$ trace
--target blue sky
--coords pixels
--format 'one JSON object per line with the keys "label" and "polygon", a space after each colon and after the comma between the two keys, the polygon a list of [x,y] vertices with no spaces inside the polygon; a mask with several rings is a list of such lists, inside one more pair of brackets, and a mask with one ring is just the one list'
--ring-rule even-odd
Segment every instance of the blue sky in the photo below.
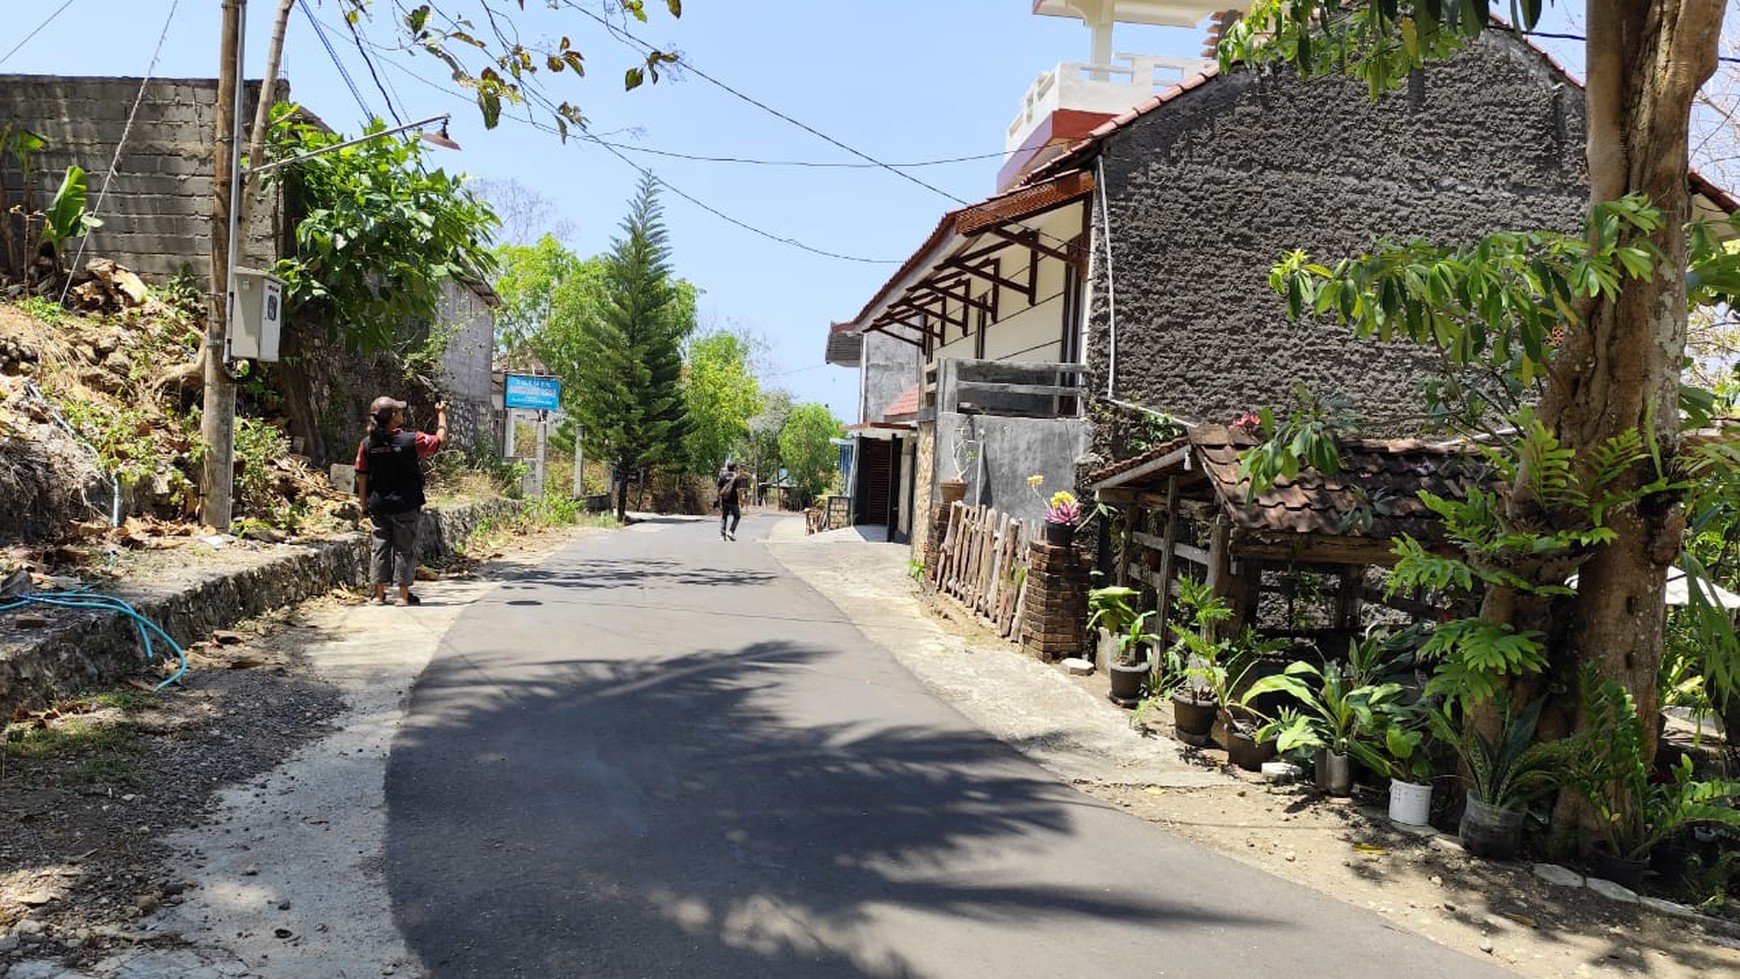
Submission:
{"label": "blue sky", "polygon": [[[1001,153],[1004,132],[1032,78],[1060,61],[1087,61],[1089,35],[1078,21],[1035,16],[1027,0],[936,0],[902,3],[690,0],[679,21],[652,0],[650,23],[631,28],[646,41],[678,50],[704,73],[881,162],[900,163]],[[856,373],[822,363],[827,324],[853,315],[896,267],[823,257],[753,234],[667,192],[664,201],[677,272],[703,289],[702,321],[749,331],[767,342],[766,383],[787,388],[801,401],[822,401],[849,422],[856,408]],[[550,94],[580,104],[596,133],[614,142],[697,155],[858,164],[865,161],[692,75],[623,93],[621,73],[635,61],[632,50],[574,11],[551,12],[532,0],[520,28],[527,40],[567,36],[587,55],[588,76],[545,78]],[[691,161],[626,152],[677,189],[746,224],[829,252],[899,262],[916,248],[954,201],[883,169],[762,166]],[[432,164],[486,178],[513,179],[549,198],[575,229],[570,245],[582,255],[607,249],[640,174],[602,148],[575,138],[568,142],[509,120],[486,132],[474,104],[440,90],[453,87],[443,66],[426,54],[372,52],[381,82],[406,121],[449,111],[462,153],[432,152]],[[154,76],[209,77],[216,75],[220,9],[205,0],[72,0],[66,9],[0,66],[3,72],[145,75],[159,36],[175,5]],[[284,68],[296,98],[338,130],[355,133],[363,113],[305,16],[297,10],[289,21]],[[386,103],[342,24],[335,0],[308,0],[372,113],[387,116]],[[940,190],[972,202],[992,192],[998,158],[905,170]],[[1202,43],[1199,31],[1120,26],[1118,50],[1195,55]],[[66,1],[6,0],[0,55]],[[262,72],[273,2],[252,0],[248,39],[250,78]],[[369,41],[391,47],[397,39],[384,10],[363,27]],[[449,10],[473,5],[447,0]]]}
{"label": "blue sky", "polygon": [[[1032,15],[1030,0],[922,0],[905,3],[785,0],[690,0],[680,21],[666,15],[661,0],[647,0],[652,22],[630,26],[641,39],[682,53],[697,69],[775,110],[883,162],[898,164],[1002,152],[1003,134],[1031,80],[1058,62],[1088,60],[1089,34],[1078,21]],[[827,324],[853,315],[934,226],[941,212],[992,193],[999,158],[903,169],[935,191],[883,169],[762,166],[681,160],[628,150],[625,155],[684,193],[747,225],[825,251],[883,262],[862,262],[817,255],[745,230],[667,191],[664,199],[676,270],[703,290],[702,323],[742,329],[766,342],[765,381],[854,420],[856,373],[822,363]],[[864,160],[691,74],[624,94],[620,80],[635,53],[581,14],[532,0],[518,23],[527,41],[566,36],[587,55],[588,77],[541,76],[551,96],[580,104],[598,135],[613,142],[687,154],[861,165]],[[460,153],[433,152],[432,164],[486,178],[517,181],[553,201],[552,219],[572,222],[571,247],[584,256],[606,249],[640,174],[595,143],[557,138],[509,119],[486,132],[473,103],[451,93],[446,69],[428,54],[371,50],[382,86],[405,121],[451,111]],[[0,71],[206,77],[216,75],[220,8],[211,0],[0,0],[6,10],[0,55],[66,3],[35,37],[0,63]],[[291,17],[284,66],[295,97],[336,129],[354,134],[365,115],[307,19],[297,10]],[[342,24],[336,0],[307,0],[371,113],[387,117],[387,103]],[[1120,25],[1114,47],[1123,52],[1196,56],[1203,31]],[[249,77],[260,75],[274,2],[253,0],[249,28]],[[375,20],[361,25],[369,44],[393,47],[399,42],[383,0]],[[167,22],[161,56],[151,70],[152,53]],[[464,0],[444,0],[444,10],[475,8]]]}

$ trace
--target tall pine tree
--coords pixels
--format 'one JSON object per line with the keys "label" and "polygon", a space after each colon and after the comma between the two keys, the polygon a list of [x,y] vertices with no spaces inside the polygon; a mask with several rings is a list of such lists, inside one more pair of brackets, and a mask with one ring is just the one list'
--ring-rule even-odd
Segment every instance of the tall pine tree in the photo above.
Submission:
{"label": "tall pine tree", "polygon": [[[613,462],[621,475],[682,462],[688,423],[682,387],[682,345],[695,326],[695,289],[674,277],[669,264],[670,250],[657,196],[658,182],[650,173],[642,181],[610,252],[604,256],[603,294],[599,302],[583,305],[572,330],[560,330],[570,338],[560,372],[572,380],[569,407],[583,425],[587,454]],[[618,478],[616,505],[618,519],[626,517],[627,480]]]}

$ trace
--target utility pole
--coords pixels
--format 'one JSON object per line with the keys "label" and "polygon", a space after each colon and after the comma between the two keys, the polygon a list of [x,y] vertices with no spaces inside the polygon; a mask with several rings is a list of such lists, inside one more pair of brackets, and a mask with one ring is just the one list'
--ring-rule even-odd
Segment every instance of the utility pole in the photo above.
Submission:
{"label": "utility pole", "polygon": [[201,436],[205,451],[201,471],[201,521],[221,532],[228,530],[231,523],[234,455],[234,420],[236,387],[227,370],[226,337],[231,298],[230,281],[237,246],[231,233],[238,181],[236,171],[243,86],[240,74],[246,0],[223,0],[222,31],[214,152],[210,304],[205,343],[205,370]]}

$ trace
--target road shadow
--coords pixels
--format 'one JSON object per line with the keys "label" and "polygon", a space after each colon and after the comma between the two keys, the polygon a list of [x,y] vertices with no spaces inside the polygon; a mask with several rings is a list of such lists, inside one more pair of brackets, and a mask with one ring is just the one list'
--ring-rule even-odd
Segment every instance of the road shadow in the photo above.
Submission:
{"label": "road shadow", "polygon": [[531,568],[503,575],[499,587],[505,591],[549,587],[590,591],[667,585],[690,586],[746,587],[766,585],[775,582],[779,576],[768,571],[696,566],[663,559],[614,559],[590,557],[580,565]]}
{"label": "road shadow", "polygon": [[1109,889],[1088,877],[1078,886],[1036,886],[971,871],[987,854],[1044,854],[1077,831],[1079,816],[1100,805],[1033,772],[999,742],[979,732],[914,725],[789,720],[828,712],[789,710],[792,671],[834,669],[839,657],[801,643],[768,641],[646,660],[566,660],[516,672],[508,661],[457,657],[434,664],[413,694],[412,718],[393,747],[388,770],[390,886],[398,922],[436,976],[497,976],[914,977],[926,974],[886,940],[890,919],[991,923],[1009,932],[1081,922],[1132,921],[1152,929],[1262,928],[1269,920],[1259,907],[1236,916],[1160,900],[1141,887]]}

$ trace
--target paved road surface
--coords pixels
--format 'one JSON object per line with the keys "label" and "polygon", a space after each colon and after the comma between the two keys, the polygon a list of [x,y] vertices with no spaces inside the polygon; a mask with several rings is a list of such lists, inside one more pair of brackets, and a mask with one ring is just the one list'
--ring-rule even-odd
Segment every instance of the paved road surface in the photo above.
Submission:
{"label": "paved road surface", "polygon": [[1485,962],[1429,943],[1364,912],[1201,850],[1070,789],[942,704],[830,603],[782,569],[758,540],[770,523],[752,516],[731,544],[709,523],[653,524],[584,540],[483,599],[460,617],[419,682],[388,762],[387,876],[397,919],[411,947],[437,977],[954,977],[1201,976],[1504,976]]}

